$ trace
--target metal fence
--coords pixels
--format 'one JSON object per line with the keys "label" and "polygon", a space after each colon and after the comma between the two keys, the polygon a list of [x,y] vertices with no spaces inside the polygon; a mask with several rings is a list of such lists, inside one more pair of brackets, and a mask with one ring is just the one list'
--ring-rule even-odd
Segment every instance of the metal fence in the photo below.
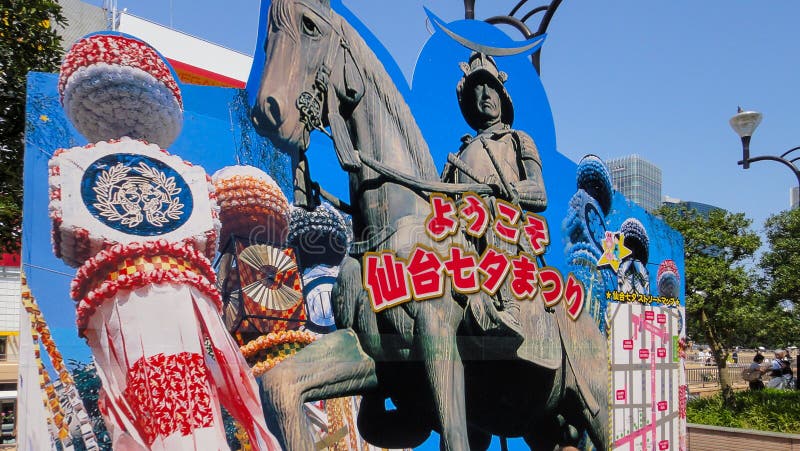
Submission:
{"label": "metal fence", "polygon": [[[686,379],[688,384],[703,387],[719,387],[719,373],[717,367],[715,366],[706,366],[686,369]],[[724,370],[728,376],[728,380],[733,384],[741,383],[745,383],[741,376],[742,370],[750,365],[743,363],[734,364],[729,363]],[[762,378],[765,383],[770,379],[769,370]],[[797,370],[796,363],[793,362],[792,367],[794,374],[797,375]]]}

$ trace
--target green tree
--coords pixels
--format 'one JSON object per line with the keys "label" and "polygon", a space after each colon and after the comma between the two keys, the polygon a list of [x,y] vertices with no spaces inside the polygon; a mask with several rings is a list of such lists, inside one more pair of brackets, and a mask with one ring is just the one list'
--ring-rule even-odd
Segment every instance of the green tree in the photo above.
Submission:
{"label": "green tree", "polygon": [[800,278],[797,273],[800,268],[800,209],[792,209],[769,217],[765,222],[764,229],[769,248],[761,257],[760,265],[765,277],[769,301],[777,305],[792,309],[797,316],[800,305]]}
{"label": "green tree", "polygon": [[761,310],[753,290],[755,275],[745,267],[744,263],[752,257],[760,245],[760,237],[750,230],[751,221],[742,213],[732,213],[722,210],[714,210],[706,217],[693,210],[683,208],[665,207],[658,212],[669,225],[680,232],[684,236],[687,323],[695,338],[703,337],[710,347],[718,368],[723,398],[729,406],[736,404],[730,380],[724,370],[731,348],[742,333],[748,333],[753,326],[754,312]]}
{"label": "green tree", "polygon": [[66,21],[61,12],[61,6],[54,0],[3,0],[0,4],[0,251],[13,252],[18,249],[21,220],[22,192],[22,168],[24,145],[26,88],[26,76],[29,71],[52,72],[58,70],[62,54],[61,38],[54,29],[53,24],[65,25]]}

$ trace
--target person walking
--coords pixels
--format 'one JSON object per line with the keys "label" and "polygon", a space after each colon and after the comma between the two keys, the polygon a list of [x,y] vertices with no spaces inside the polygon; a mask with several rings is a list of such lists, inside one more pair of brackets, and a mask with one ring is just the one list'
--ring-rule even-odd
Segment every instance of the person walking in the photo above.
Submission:
{"label": "person walking", "polygon": [[762,375],[766,370],[761,366],[764,360],[764,356],[758,352],[754,357],[752,362],[748,368],[748,375],[747,379],[749,383],[749,389],[755,391],[764,389],[765,386],[762,380]]}

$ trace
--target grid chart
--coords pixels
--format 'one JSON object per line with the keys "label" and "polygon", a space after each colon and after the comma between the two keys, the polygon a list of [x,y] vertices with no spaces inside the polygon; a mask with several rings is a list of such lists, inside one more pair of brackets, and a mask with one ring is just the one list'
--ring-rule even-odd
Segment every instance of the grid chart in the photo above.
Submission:
{"label": "grid chart", "polygon": [[684,363],[680,356],[678,346],[679,340],[683,334],[683,308],[672,308],[639,304],[610,302],[608,307],[610,351],[613,450],[686,450],[685,385]]}

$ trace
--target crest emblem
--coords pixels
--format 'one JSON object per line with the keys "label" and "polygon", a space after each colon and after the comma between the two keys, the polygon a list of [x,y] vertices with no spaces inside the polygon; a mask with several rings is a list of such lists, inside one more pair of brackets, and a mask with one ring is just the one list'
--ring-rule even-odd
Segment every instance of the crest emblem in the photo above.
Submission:
{"label": "crest emblem", "polygon": [[85,204],[95,218],[114,229],[140,236],[149,236],[165,234],[174,230],[181,226],[191,214],[192,202],[190,190],[181,176],[162,162],[139,155],[125,154],[108,155],[94,162],[84,175],[82,186],[82,195]]}

